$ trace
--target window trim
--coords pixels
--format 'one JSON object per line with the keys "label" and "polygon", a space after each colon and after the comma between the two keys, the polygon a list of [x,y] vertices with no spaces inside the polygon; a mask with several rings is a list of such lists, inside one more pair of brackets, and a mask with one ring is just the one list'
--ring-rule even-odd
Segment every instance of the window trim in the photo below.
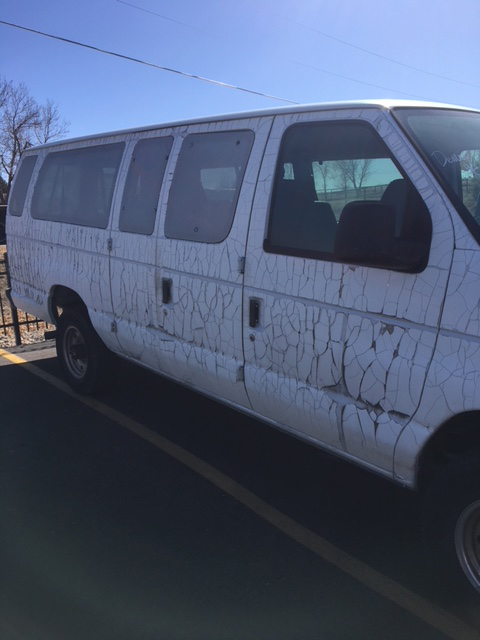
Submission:
{"label": "window trim", "polygon": [[[30,210],[31,219],[62,224],[69,224],[86,228],[104,230],[109,227],[112,216],[112,210],[121,166],[125,151],[126,144],[126,140],[120,140],[116,142],[103,142],[85,146],[77,146],[65,149],[54,149],[45,155],[42,161],[34,186]],[[40,180],[47,164],[48,158],[55,155],[66,154],[82,151],[87,151],[104,147],[118,146],[119,156],[112,182],[112,188],[110,196],[105,224],[99,225],[86,224],[85,220],[73,220],[49,218],[34,212],[33,205],[37,190],[41,184]],[[62,164],[57,164],[58,168]],[[53,192],[49,195],[52,196]]]}
{"label": "window trim", "polygon": [[[175,140],[175,136],[171,135],[157,135],[149,137],[140,138],[134,142],[132,151],[127,159],[127,166],[125,178],[122,190],[117,222],[118,230],[122,233],[130,233],[139,236],[150,236],[154,234],[159,217],[159,204],[162,192],[165,186],[165,179],[168,163],[171,155]],[[147,142],[153,140],[170,140],[170,144],[162,173],[155,212],[152,229],[148,233],[144,231],[136,231],[129,229],[122,228],[122,217],[125,198],[127,191],[128,180],[132,166],[132,162],[139,144]]]}
{"label": "window trim", "polygon": [[24,211],[28,193],[32,183],[32,179],[38,160],[38,154],[32,154],[25,157],[22,161],[19,167],[9,200],[13,198],[17,189],[17,181],[21,174],[22,170],[26,165],[27,162],[32,159],[33,163],[28,181],[22,197],[21,199],[22,203],[21,211],[19,213],[15,212],[18,210],[13,210],[13,204],[8,207],[8,212],[10,216],[17,217],[21,217]]}
{"label": "window trim", "polygon": [[[169,188],[168,198],[166,206],[163,235],[170,240],[184,242],[195,242],[195,243],[216,245],[226,241],[230,234],[234,224],[240,196],[245,184],[245,177],[255,143],[256,134],[255,130],[248,128],[222,129],[218,130],[208,131],[197,131],[187,132],[181,143],[181,145],[176,156],[172,179]],[[187,140],[192,136],[203,136],[220,135],[222,134],[248,134],[251,138],[250,147],[245,158],[245,162],[235,199],[231,202],[232,208],[232,214],[229,226],[225,234],[221,239],[215,240],[207,240],[188,238],[169,235],[167,232],[167,225],[169,218],[169,209],[172,190],[177,180],[179,161]]]}
{"label": "window trim", "polygon": [[[288,126],[283,132],[277,155],[275,167],[275,177],[273,181],[268,203],[268,213],[263,244],[263,250],[270,254],[318,260],[340,264],[350,264],[336,259],[334,254],[321,251],[306,249],[296,249],[272,244],[269,238],[271,231],[273,215],[272,217],[275,196],[280,178],[282,162],[282,156],[287,134],[291,129],[304,128],[321,125],[323,127],[338,127],[348,125],[363,127],[370,130],[388,153],[388,157],[392,162],[402,177],[417,194],[422,201],[431,220],[430,212],[425,202],[386,142],[371,123],[364,120],[354,119],[340,119],[338,120],[322,120],[298,122]],[[429,249],[421,267],[411,272],[420,273],[425,269],[429,260],[431,239],[430,235]],[[377,267],[366,264],[356,264],[355,266],[370,268],[379,268],[405,272],[393,266],[389,267]]]}

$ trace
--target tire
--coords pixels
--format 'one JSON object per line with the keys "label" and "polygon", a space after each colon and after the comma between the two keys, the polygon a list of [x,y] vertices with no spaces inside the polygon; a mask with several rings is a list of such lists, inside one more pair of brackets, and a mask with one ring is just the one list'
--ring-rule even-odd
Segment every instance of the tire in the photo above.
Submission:
{"label": "tire", "polygon": [[105,381],[108,352],[92,325],[87,315],[79,311],[68,309],[62,313],[57,322],[56,345],[57,356],[64,375],[70,387],[79,394],[90,395],[99,391]]}
{"label": "tire", "polygon": [[462,594],[470,584],[480,594],[480,453],[457,458],[436,475],[424,495],[423,524],[423,536],[429,555],[435,563],[435,574],[440,572],[445,588],[452,593]]}

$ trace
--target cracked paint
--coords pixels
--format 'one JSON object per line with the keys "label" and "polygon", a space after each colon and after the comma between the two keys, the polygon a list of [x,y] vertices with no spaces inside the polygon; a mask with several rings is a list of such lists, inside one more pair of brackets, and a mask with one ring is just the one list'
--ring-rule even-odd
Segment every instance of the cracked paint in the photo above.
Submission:
{"label": "cracked paint", "polygon": [[[441,316],[454,245],[450,215],[430,178],[389,120],[379,111],[365,109],[311,114],[295,114],[276,119],[265,155],[252,214],[245,279],[245,298],[255,297],[261,300],[264,311],[260,329],[254,332],[254,342],[245,337],[246,382],[254,410],[300,434],[386,473],[393,473],[393,458],[396,445],[408,422],[413,419],[421,401],[428,368],[434,354],[437,329]],[[425,200],[433,220],[433,234],[428,267],[419,275],[345,265],[298,257],[268,254],[263,251],[265,221],[281,136],[289,125],[300,122],[359,119],[369,122],[381,135]],[[409,476],[401,469],[402,482],[413,482],[414,469],[411,464]]]}
{"label": "cracked paint", "polygon": [[[84,300],[95,328],[110,349],[181,382],[245,410],[307,440],[408,484],[414,484],[416,456],[433,431],[451,415],[480,408],[480,253],[477,244],[389,114],[379,107],[290,110],[204,122],[184,123],[59,144],[57,150],[125,140],[126,145],[113,199],[108,229],[95,229],[30,218],[31,188],[28,193],[23,217],[7,216],[8,246],[14,294],[18,307],[51,321],[47,303],[53,287],[61,284],[74,290]],[[427,205],[434,226],[428,264],[421,273],[405,273],[264,252],[263,243],[280,142],[286,129],[294,123],[349,120],[367,122],[378,132]],[[231,230],[224,242],[213,244],[175,240],[164,236],[165,217],[175,166],[184,138],[192,133],[250,130],[256,135],[243,181]],[[137,140],[160,135],[174,138],[158,203],[154,232],[151,236],[121,232],[118,227],[123,187]],[[249,299],[259,301],[259,325],[250,328]],[[163,280],[171,281],[171,300],[162,301]],[[49,148],[42,148],[32,179],[33,184]]]}

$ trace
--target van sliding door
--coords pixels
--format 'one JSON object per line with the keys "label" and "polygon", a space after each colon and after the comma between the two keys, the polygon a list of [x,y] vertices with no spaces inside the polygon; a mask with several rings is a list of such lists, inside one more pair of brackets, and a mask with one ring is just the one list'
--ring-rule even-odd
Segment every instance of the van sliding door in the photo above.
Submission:
{"label": "van sliding door", "polygon": [[123,354],[155,368],[158,366],[158,355],[153,343],[158,330],[156,278],[156,246],[159,221],[159,205],[165,173],[173,143],[172,130],[148,132],[143,138],[130,140],[122,173],[123,183],[118,191],[114,221],[112,226],[110,251],[111,287],[114,312],[114,328]]}
{"label": "van sliding door", "polygon": [[155,340],[156,367],[163,372],[197,389],[243,407],[249,407],[243,380],[242,298],[246,242],[252,204],[260,165],[271,124],[272,118],[251,119],[189,126],[182,129],[172,151],[173,174],[169,171],[161,219],[157,251],[156,285],[158,330]]}

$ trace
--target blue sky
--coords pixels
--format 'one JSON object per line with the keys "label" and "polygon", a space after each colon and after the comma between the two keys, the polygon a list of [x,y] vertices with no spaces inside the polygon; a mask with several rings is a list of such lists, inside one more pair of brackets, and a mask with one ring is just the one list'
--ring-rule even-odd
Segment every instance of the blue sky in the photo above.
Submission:
{"label": "blue sky", "polygon": [[[371,98],[419,98],[480,108],[480,0],[329,0],[129,0],[42,0],[3,0],[0,19],[175,69],[303,103]],[[282,102],[214,85],[130,62],[22,31],[0,24],[0,75],[16,82],[25,82],[39,103],[51,98],[58,103],[62,116],[70,122],[69,137],[213,114],[280,106]]]}

